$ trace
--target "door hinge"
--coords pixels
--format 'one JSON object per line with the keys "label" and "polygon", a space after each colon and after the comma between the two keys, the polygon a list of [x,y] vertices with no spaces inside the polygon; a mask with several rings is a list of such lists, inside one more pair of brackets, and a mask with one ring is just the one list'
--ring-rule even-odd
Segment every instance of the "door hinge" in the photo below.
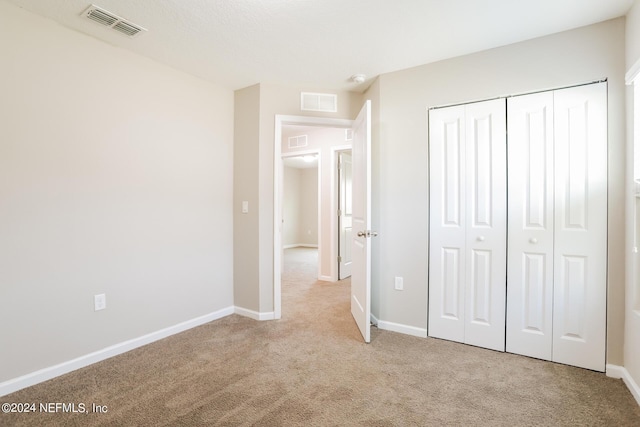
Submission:
{"label": "door hinge", "polygon": [[337,211],[337,215],[339,218],[342,214],[341,209],[338,209]]}
{"label": "door hinge", "polygon": [[337,259],[339,263],[342,262],[342,257],[340,256],[338,256]]}

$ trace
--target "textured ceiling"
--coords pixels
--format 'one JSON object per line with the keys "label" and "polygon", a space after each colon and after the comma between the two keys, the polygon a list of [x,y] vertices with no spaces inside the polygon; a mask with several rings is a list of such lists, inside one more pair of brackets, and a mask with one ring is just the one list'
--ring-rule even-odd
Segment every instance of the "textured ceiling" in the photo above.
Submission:
{"label": "textured ceiling", "polygon": [[[259,82],[300,85],[333,90],[363,91],[377,75],[579,27],[624,15],[634,0],[237,0],[93,0],[94,4],[148,29],[147,33],[131,39],[80,17],[90,3],[82,0],[0,0],[8,1],[66,26],[232,89],[242,88]],[[363,72],[369,79],[359,85],[349,81],[349,76]]]}

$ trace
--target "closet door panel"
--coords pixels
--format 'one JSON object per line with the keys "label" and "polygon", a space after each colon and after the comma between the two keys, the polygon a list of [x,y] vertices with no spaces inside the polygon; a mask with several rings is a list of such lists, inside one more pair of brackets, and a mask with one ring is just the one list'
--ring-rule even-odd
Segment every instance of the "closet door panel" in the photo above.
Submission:
{"label": "closet door panel", "polygon": [[505,348],[506,247],[506,107],[505,100],[493,100],[466,105],[465,113],[466,137],[466,255],[467,265],[465,278],[466,290],[465,343],[501,351]]}
{"label": "closet door panel", "polygon": [[429,251],[430,255],[429,272],[429,336],[464,342],[464,322],[465,293],[464,284],[466,263],[465,256],[465,228],[466,208],[465,171],[464,167],[466,152],[464,117],[464,106],[435,109],[429,111],[430,157],[430,230]]}
{"label": "closet door panel", "polygon": [[506,351],[549,360],[552,354],[553,286],[553,232],[554,228],[553,145],[553,92],[547,92],[510,98],[507,102],[508,119],[508,230],[507,304]]}
{"label": "closet door panel", "polygon": [[553,361],[600,371],[605,371],[607,222],[607,136],[606,83],[554,91],[555,135],[555,268]]}

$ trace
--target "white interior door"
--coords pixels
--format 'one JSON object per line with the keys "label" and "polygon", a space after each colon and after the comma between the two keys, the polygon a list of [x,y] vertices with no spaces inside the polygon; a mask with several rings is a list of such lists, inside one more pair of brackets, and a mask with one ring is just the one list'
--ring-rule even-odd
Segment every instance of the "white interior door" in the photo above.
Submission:
{"label": "white interior door", "polygon": [[506,268],[506,114],[504,100],[495,100],[459,106],[430,110],[430,253],[429,284],[429,335],[497,350],[504,351]]}
{"label": "white interior door", "polygon": [[506,279],[507,207],[506,102],[502,99],[475,103],[465,106],[466,140],[466,163],[465,167],[466,181],[466,245],[465,343],[501,351],[505,350]]}
{"label": "white interior door", "polygon": [[607,110],[606,82],[512,98],[508,102],[509,132],[509,191],[509,226],[507,324],[507,351],[600,371],[605,371],[606,334],[607,244]]}
{"label": "white interior door", "polygon": [[338,252],[339,260],[339,281],[351,276],[352,254],[351,256],[352,236],[352,217],[353,213],[352,204],[352,161],[350,152],[340,152],[338,155],[339,187],[338,191],[339,207],[338,215],[339,229],[339,248]]}
{"label": "white interior door", "polygon": [[600,371],[605,371],[606,312],[607,205],[607,136],[606,83],[602,83],[554,91],[555,160],[554,316],[553,321],[553,361]]}
{"label": "white interior door", "polygon": [[508,144],[508,197],[509,203],[508,250],[506,351],[549,360],[552,354],[553,288],[553,233],[554,229],[553,136],[553,92],[545,92],[536,94],[508,98],[509,139]]}
{"label": "white interior door", "polygon": [[456,106],[429,111],[430,198],[429,281],[429,336],[460,342],[464,342],[465,279],[466,211],[466,187],[464,183],[464,167],[466,156],[466,128],[464,124],[465,110],[464,106]]}
{"label": "white interior door", "polygon": [[368,99],[353,124],[352,169],[352,207],[353,211],[352,222],[353,227],[352,250],[351,305],[351,312],[365,341],[370,343],[370,336],[371,276],[370,272],[371,244],[371,238],[373,234],[371,230],[371,152],[371,101]]}

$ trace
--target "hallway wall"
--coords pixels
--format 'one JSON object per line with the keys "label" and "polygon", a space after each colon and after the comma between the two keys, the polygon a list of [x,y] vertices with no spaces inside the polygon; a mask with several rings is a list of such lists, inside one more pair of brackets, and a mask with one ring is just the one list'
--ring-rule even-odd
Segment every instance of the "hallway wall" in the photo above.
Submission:
{"label": "hallway wall", "polygon": [[285,248],[299,246],[318,247],[318,168],[298,168],[285,166],[283,178],[283,222],[282,243]]}

